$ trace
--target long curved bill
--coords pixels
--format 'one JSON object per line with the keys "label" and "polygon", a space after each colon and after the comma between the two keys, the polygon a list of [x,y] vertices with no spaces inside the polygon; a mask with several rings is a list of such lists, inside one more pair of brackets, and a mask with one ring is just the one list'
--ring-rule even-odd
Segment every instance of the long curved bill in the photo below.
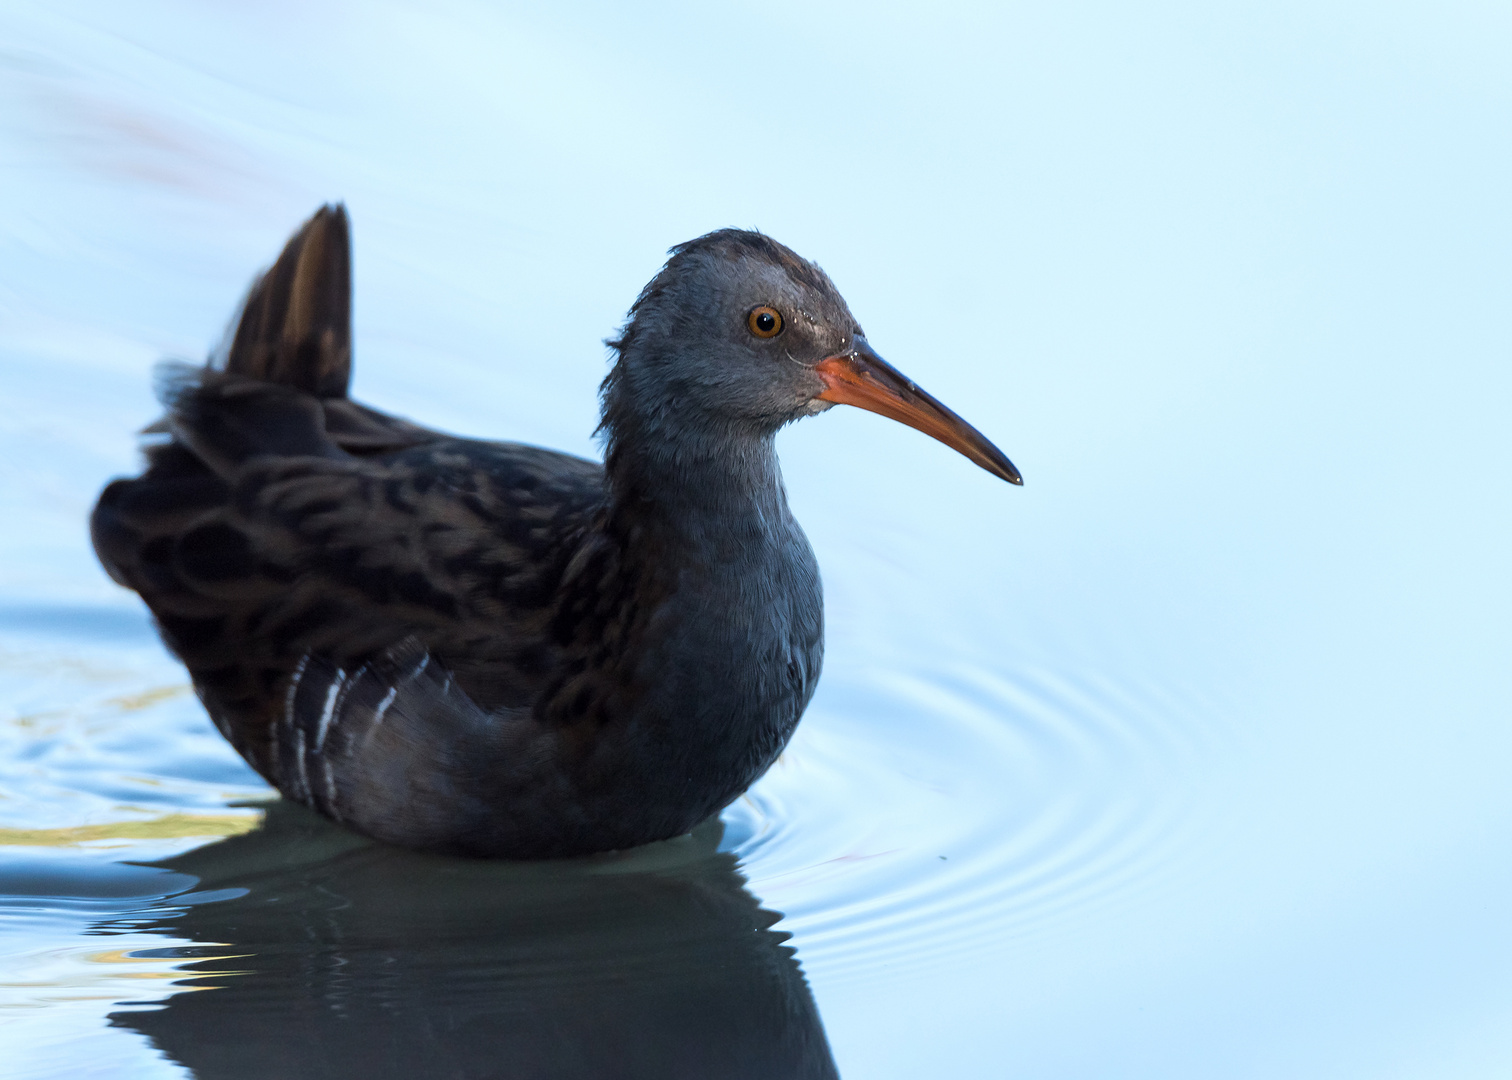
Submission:
{"label": "long curved bill", "polygon": [[1015,485],[1023,484],[1022,475],[1008,458],[977,430],[882,359],[861,336],[857,336],[853,352],[826,358],[813,368],[827,387],[819,396],[821,400],[854,406],[883,415],[929,435],[965,456],[987,471]]}

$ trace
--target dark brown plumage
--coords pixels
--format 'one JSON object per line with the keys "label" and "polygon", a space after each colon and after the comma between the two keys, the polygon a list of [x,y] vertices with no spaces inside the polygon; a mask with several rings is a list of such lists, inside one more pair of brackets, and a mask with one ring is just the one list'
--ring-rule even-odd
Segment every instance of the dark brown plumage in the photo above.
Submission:
{"label": "dark brown plumage", "polygon": [[167,410],[143,476],[110,484],[91,519],[96,551],[114,579],[142,594],[218,727],[252,766],[286,795],[372,836],[411,846],[486,855],[537,857],[619,848],[683,833],[743,791],[780,753],[813,692],[823,651],[818,567],[786,504],[771,439],[781,425],[843,400],[916,425],[1014,483],[1018,473],[986,440],[876,357],[827,276],[763,235],[726,229],[680,246],[634,304],[603,391],[606,466],[536,447],[453,438],[350,402],[350,254],[345,210],[327,206],[307,223],[249,295],[224,363],[165,368],[159,388]]}

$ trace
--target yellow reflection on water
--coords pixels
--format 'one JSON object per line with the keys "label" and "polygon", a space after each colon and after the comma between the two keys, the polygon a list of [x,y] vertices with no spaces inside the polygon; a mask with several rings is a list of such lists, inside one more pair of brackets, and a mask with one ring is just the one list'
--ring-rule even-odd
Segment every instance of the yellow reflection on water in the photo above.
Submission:
{"label": "yellow reflection on water", "polygon": [[[164,956],[163,951],[173,940],[133,933],[128,946],[109,950],[70,948],[41,950],[13,957],[6,978],[0,981],[0,1014],[50,1006],[63,1002],[114,1001],[156,993],[138,985],[142,980],[170,984],[162,993],[179,993],[218,988],[207,979],[248,974],[247,969],[229,965],[230,961],[249,958],[252,954],[244,952],[215,953],[207,951],[218,947],[235,948],[227,942],[195,943],[195,956]],[[210,964],[227,965],[211,969]]]}
{"label": "yellow reflection on water", "polygon": [[245,814],[199,815],[174,813],[147,820],[129,820],[110,823],[47,829],[22,829],[0,828],[0,845],[65,847],[111,840],[131,841],[148,839],[205,838],[228,837],[250,832],[262,821],[261,813]]}
{"label": "yellow reflection on water", "polygon": [[191,690],[187,683],[166,686],[156,687],[138,693],[122,695],[108,699],[106,704],[114,707],[123,712],[132,712],[144,710],[160,702],[187,695]]}
{"label": "yellow reflection on water", "polygon": [[[149,957],[133,955],[128,949],[116,949],[88,953],[79,958],[85,962],[100,964],[143,964],[162,965],[162,957]],[[114,972],[116,978],[147,979],[172,979],[179,976],[180,972],[172,970],[129,970]]]}

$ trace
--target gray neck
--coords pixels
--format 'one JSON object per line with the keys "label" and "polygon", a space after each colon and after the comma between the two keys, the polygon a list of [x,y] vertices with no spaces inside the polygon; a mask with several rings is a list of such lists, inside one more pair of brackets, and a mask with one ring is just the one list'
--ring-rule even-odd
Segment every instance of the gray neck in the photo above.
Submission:
{"label": "gray neck", "polygon": [[[656,630],[641,641],[636,669],[647,674],[645,694],[616,754],[621,763],[634,757],[638,736],[655,749],[656,768],[637,772],[680,784],[696,775],[707,799],[698,812],[714,812],[762,773],[785,743],[811,695],[822,656],[822,596],[812,551],[789,511],[774,448],[774,432],[697,422],[657,409],[622,409],[606,394],[607,469],[612,499],[608,530],[620,538],[629,574],[661,583]],[[662,794],[648,788],[641,792],[649,808]]]}
{"label": "gray neck", "polygon": [[607,433],[606,464],[614,518],[626,523],[655,521],[685,542],[696,544],[719,536],[728,541],[733,534],[785,533],[793,527],[774,445],[775,429],[730,421],[723,417],[680,414],[673,404],[657,408],[631,407],[629,387],[621,383],[605,399],[603,430]]}

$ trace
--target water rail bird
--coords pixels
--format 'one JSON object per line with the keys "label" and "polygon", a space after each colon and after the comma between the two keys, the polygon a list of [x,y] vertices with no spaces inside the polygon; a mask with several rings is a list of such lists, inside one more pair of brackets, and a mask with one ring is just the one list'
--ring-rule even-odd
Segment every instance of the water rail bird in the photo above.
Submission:
{"label": "water rail bird", "polygon": [[739,796],[781,753],[817,686],[823,649],[822,593],[815,556],[787,504],[773,439],[783,425],[843,402],[885,415],[935,437],[1002,479],[1021,484],[1018,470],[987,439],[877,355],[824,271],[762,233],[724,228],[678,246],[631,307],[601,391],[604,464],[532,446],[454,437],[360,405],[347,396],[351,364],[349,224],[342,205],[318,210],[249,292],[228,347],[203,366],[165,365],[158,372],[165,417],[149,428],[144,475],[110,483],[90,519],[95,551],[114,580],[140,593],[222,735],[281,794],[371,837],[409,847],[481,856],[539,859],[623,848],[683,834]]}

